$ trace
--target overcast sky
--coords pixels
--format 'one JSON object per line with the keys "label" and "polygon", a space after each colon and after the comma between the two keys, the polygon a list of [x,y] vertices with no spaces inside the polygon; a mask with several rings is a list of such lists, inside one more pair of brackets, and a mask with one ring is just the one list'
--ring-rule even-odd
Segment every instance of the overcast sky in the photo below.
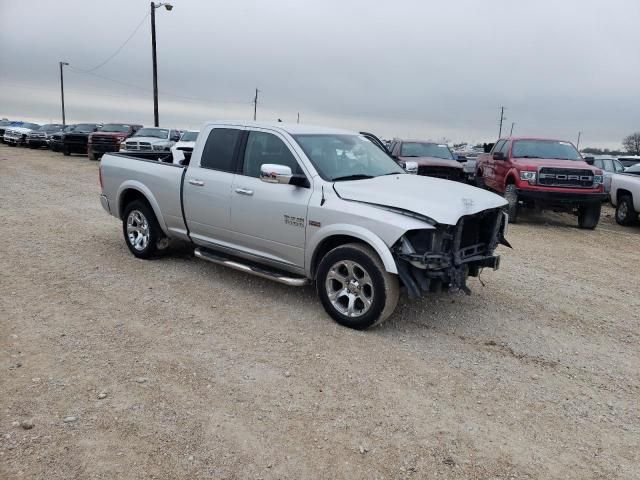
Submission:
{"label": "overcast sky", "polygon": [[[515,122],[514,134],[558,137],[575,141],[579,131],[583,132],[581,145],[618,147],[626,134],[640,130],[640,0],[455,0],[447,1],[397,0],[388,3],[356,0],[172,0],[174,10],[157,9],[160,115],[161,126],[197,128],[206,120],[252,118],[254,88],[259,87],[258,121],[295,121],[299,111],[302,122],[371,131],[387,138],[394,136],[463,141],[487,141],[497,138],[500,106],[506,107],[504,132]],[[68,61],[73,69],[65,69],[66,121],[121,121],[153,124],[150,34],[149,2],[142,0],[0,0],[0,117],[60,122],[59,60]],[[142,21],[141,27],[116,57],[89,74],[80,71],[94,69],[117,50]]]}

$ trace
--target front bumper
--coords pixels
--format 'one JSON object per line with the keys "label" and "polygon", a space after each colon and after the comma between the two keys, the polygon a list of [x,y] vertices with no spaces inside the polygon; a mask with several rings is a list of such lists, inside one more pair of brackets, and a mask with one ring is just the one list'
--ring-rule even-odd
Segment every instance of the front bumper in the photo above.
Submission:
{"label": "front bumper", "polygon": [[482,268],[497,270],[500,265],[500,256],[493,253],[499,244],[510,246],[504,237],[508,221],[507,215],[500,209],[492,209],[473,215],[462,217],[455,226],[439,225],[435,230],[407,232],[392,249],[400,277],[411,298],[418,297],[427,292],[438,292],[444,289],[454,291],[460,290],[471,293],[466,284],[467,276],[478,276]]}
{"label": "front bumper", "polygon": [[565,192],[545,191],[521,189],[516,189],[519,198],[523,200],[532,200],[536,202],[549,204],[570,206],[571,205],[578,205],[588,203],[596,203],[604,201],[608,198],[606,192]]}

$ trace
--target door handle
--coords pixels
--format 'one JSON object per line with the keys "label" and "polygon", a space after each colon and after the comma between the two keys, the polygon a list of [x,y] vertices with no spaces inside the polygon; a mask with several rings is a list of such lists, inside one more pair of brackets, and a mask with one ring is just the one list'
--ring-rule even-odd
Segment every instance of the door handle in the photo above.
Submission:
{"label": "door handle", "polygon": [[243,188],[239,188],[235,189],[235,192],[239,194],[244,195],[250,196],[254,194],[253,190],[251,190]]}
{"label": "door handle", "polygon": [[188,180],[189,184],[196,186],[204,186],[204,181],[199,180],[195,179],[190,179]]}

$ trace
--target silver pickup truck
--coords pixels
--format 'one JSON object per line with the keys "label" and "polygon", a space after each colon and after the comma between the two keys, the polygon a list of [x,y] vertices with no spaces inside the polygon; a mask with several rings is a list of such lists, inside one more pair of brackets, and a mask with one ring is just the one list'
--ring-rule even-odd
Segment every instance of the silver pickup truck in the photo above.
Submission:
{"label": "silver pickup truck", "polygon": [[486,267],[498,269],[500,257],[493,254],[499,243],[508,244],[504,237],[507,224],[502,197],[462,183],[408,174],[364,135],[355,132],[299,125],[221,122],[204,124],[187,166],[173,163],[159,152],[134,155],[116,153],[103,155],[100,166],[101,202],[105,210],[122,221],[123,232],[128,248],[137,258],[152,258],[167,247],[169,238],[193,243],[196,257],[294,286],[315,282],[322,306],[337,323],[361,330],[382,322],[394,311],[402,287],[412,297],[444,289],[468,291],[466,279]]}

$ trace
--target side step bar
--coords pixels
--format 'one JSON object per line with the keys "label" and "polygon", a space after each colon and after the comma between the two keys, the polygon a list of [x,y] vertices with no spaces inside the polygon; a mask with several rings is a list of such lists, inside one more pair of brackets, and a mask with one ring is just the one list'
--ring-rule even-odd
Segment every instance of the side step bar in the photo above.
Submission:
{"label": "side step bar", "polygon": [[249,263],[241,263],[241,261],[226,256],[222,254],[215,253],[209,250],[200,248],[193,250],[196,257],[210,262],[228,267],[233,269],[278,282],[290,286],[295,286],[299,287],[309,284],[309,279],[302,277],[288,276],[283,272],[268,270],[267,268]]}

